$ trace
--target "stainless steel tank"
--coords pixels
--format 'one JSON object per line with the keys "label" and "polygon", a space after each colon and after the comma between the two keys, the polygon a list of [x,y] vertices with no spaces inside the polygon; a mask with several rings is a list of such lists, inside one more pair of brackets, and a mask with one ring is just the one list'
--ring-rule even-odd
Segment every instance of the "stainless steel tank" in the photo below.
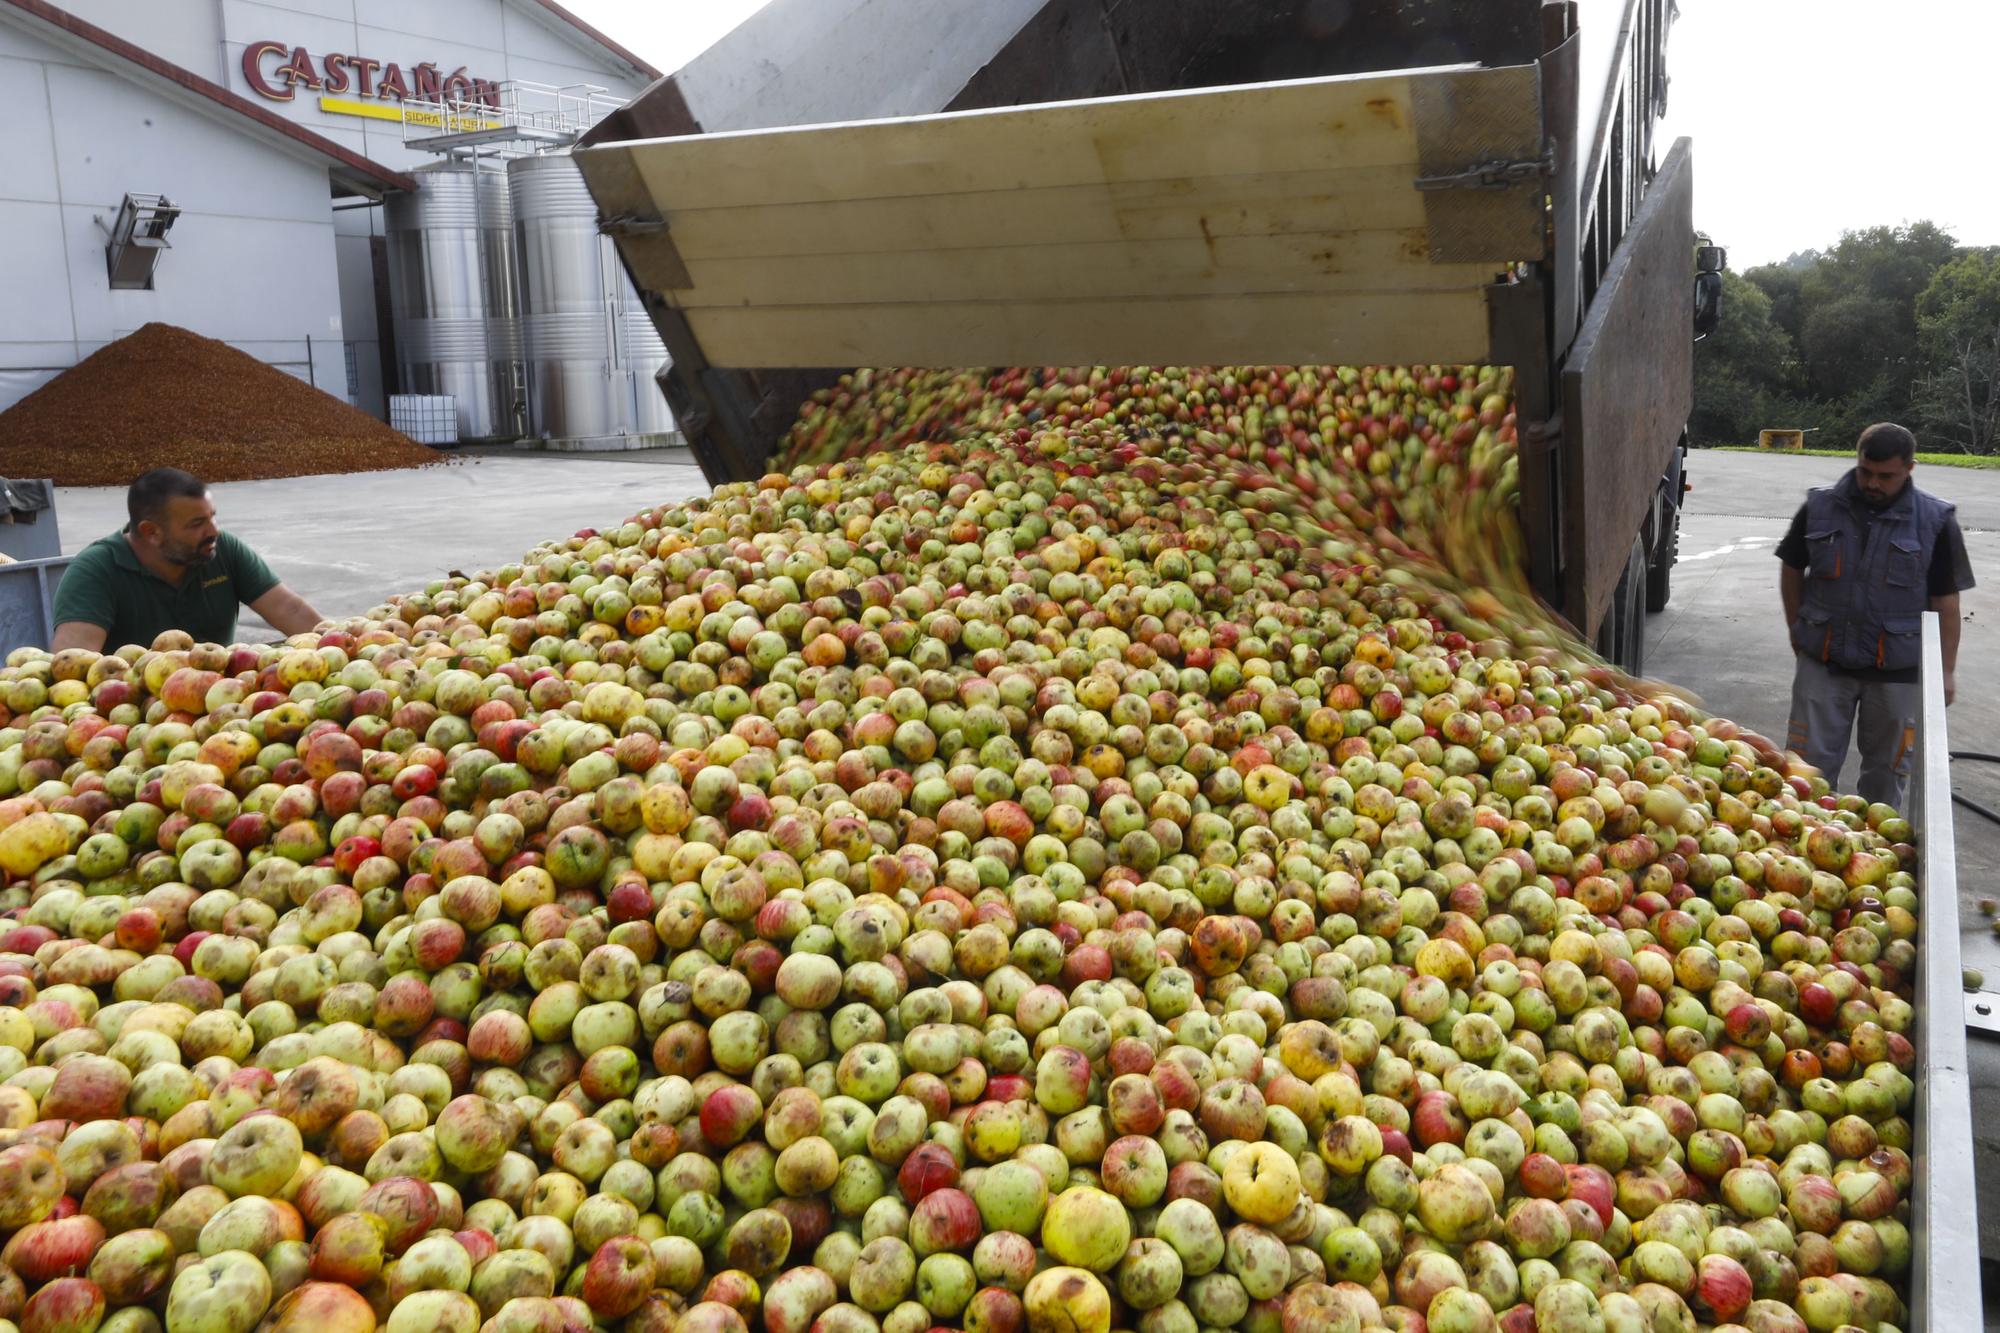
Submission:
{"label": "stainless steel tank", "polygon": [[449,394],[455,399],[460,438],[469,440],[516,439],[526,430],[518,305],[519,293],[507,173],[499,167],[445,161],[410,171],[419,184],[416,192],[389,194],[384,207],[394,335],[402,391],[417,394]]}
{"label": "stainless steel tank", "polygon": [[568,153],[519,158],[508,165],[520,276],[522,348],[526,371],[530,434],[553,443],[583,448],[628,448],[665,442],[675,427],[655,377],[667,363],[667,353],[617,258],[614,244],[598,232],[596,205]]}

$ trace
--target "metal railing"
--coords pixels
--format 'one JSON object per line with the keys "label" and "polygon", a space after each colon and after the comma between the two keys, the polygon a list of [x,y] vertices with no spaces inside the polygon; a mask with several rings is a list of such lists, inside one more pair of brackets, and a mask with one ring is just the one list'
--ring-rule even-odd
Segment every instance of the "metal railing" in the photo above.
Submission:
{"label": "metal railing", "polygon": [[511,80],[458,94],[442,93],[436,98],[407,98],[402,104],[403,144],[418,150],[444,153],[485,147],[530,152],[571,144],[608,114],[627,105],[627,99],[613,95],[607,88],[591,84],[557,85]]}

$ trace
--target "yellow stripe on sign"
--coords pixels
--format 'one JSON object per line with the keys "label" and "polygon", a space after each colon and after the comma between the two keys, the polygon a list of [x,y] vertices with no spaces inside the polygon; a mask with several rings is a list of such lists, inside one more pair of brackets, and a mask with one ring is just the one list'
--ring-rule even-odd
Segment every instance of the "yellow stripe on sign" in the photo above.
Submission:
{"label": "yellow stripe on sign", "polygon": [[420,126],[446,129],[449,133],[500,128],[499,121],[461,116],[447,116],[434,112],[407,110],[398,105],[364,102],[344,98],[321,96],[318,100],[319,109],[326,113],[414,124]]}

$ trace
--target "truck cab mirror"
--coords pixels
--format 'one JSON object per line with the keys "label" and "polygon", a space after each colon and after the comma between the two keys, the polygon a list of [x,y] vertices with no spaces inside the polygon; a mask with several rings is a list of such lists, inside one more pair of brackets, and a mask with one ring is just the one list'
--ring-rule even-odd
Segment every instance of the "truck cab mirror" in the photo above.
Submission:
{"label": "truck cab mirror", "polygon": [[1696,269],[1700,274],[1721,273],[1726,267],[1726,250],[1722,247],[1711,245],[1701,245],[1696,248]]}
{"label": "truck cab mirror", "polygon": [[1699,341],[1715,331],[1719,325],[1721,311],[1722,277],[1720,271],[1704,270],[1696,273],[1694,296],[1694,318],[1695,340]]}

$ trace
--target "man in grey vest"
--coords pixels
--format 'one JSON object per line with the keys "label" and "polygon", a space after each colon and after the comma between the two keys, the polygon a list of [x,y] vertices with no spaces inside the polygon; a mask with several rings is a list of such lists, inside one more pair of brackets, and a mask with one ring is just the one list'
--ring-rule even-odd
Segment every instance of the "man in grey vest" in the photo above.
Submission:
{"label": "man in grey vest", "polygon": [[1906,792],[1918,711],[1921,615],[1926,609],[1939,612],[1946,702],[1951,702],[1960,629],[1959,594],[1974,582],[1954,506],[1912,485],[1916,437],[1902,426],[1882,422],[1865,429],[1858,441],[1856,466],[1832,486],[1812,489],[1779,547],[1783,609],[1797,658],[1787,746],[1836,783],[1858,715],[1859,795],[1901,808]]}

